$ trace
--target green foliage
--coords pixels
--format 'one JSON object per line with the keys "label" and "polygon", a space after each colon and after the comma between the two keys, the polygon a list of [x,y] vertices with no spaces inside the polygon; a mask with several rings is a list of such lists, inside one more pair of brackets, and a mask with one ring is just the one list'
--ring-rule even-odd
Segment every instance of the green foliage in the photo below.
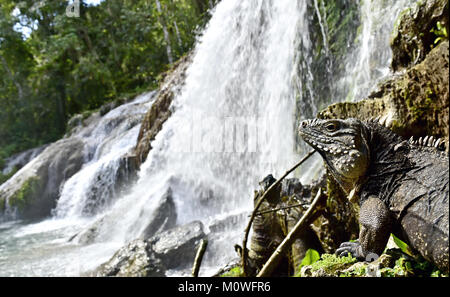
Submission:
{"label": "green foliage", "polygon": [[312,249],[308,249],[306,252],[304,257],[301,263],[300,264],[299,269],[303,267],[303,266],[310,265],[314,263],[320,259],[320,255],[319,254],[316,250]]}
{"label": "green foliage", "polygon": [[411,256],[413,256],[413,253],[408,245],[404,242],[398,238],[393,234],[391,234],[392,238],[395,243],[401,250],[403,252]]}
{"label": "green foliage", "polygon": [[8,204],[13,207],[17,207],[19,210],[23,210],[28,204],[29,206],[29,201],[33,196],[33,195],[36,191],[37,187],[39,187],[40,182],[38,178],[36,177],[32,177],[25,181],[20,189],[8,200]]}
{"label": "green foliage", "polygon": [[312,271],[317,271],[315,270],[323,269],[326,273],[330,273],[331,274],[337,270],[341,270],[346,268],[350,266],[352,264],[356,262],[356,259],[349,254],[348,256],[342,257],[337,256],[333,254],[322,254],[320,260],[315,262],[311,265]]}
{"label": "green foliage", "polygon": [[295,275],[293,276],[298,277],[302,276],[300,274],[301,268],[305,266],[310,265],[320,260],[320,255],[316,250],[312,249],[308,249],[305,254],[305,255],[300,264],[298,268],[298,273]]}
{"label": "green foliage", "polygon": [[228,271],[220,275],[220,277],[239,277],[243,276],[243,272],[241,267],[239,266],[235,266],[237,267],[234,267]]}
{"label": "green foliage", "polygon": [[366,269],[367,271],[367,267],[365,264],[361,263],[361,265],[353,265],[349,271],[344,271],[339,274],[339,277],[365,277],[367,274]]}
{"label": "green foliage", "polygon": [[[123,1],[105,0],[96,6],[91,6],[80,0],[80,17],[67,17],[65,12],[68,2],[57,0],[40,1],[24,0],[19,2],[11,0],[0,0],[0,160],[14,153],[59,139],[66,131],[67,120],[73,115],[98,108],[105,103],[137,91],[156,88],[158,75],[169,68],[169,61],[166,48],[171,47],[172,59],[176,60],[192,48],[200,25],[203,26],[209,17],[207,0],[195,0]],[[20,27],[29,29],[31,33],[27,37],[22,34]],[[168,33],[168,39],[164,35],[164,27]],[[160,3],[160,12],[156,6],[156,2]]]}
{"label": "green foliage", "polygon": [[438,21],[436,24],[436,28],[432,28],[430,31],[430,32],[435,34],[436,38],[433,44],[435,45],[444,40],[446,40],[448,39],[448,35],[446,27]]}

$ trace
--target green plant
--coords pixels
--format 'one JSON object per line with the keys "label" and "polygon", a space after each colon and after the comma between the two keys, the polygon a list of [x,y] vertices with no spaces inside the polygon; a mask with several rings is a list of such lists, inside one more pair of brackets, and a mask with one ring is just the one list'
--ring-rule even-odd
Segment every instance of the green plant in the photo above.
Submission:
{"label": "green plant", "polygon": [[241,267],[239,266],[235,266],[237,267],[234,267],[228,271],[227,271],[220,275],[220,277],[239,277],[243,276],[243,272]]}
{"label": "green plant", "polygon": [[331,273],[337,270],[341,270],[346,268],[352,264],[356,263],[356,258],[353,257],[349,254],[348,256],[340,257],[333,254],[322,254],[321,258],[320,260],[313,263],[312,263],[311,267],[313,271],[318,271],[316,270],[323,269],[326,273]]}
{"label": "green plant", "polygon": [[411,256],[413,256],[413,253],[408,245],[404,242],[398,238],[393,234],[391,234],[392,237],[394,242],[402,251],[403,252]]}
{"label": "green plant", "polygon": [[[320,255],[316,250],[312,249],[308,249],[306,252],[304,257],[301,262],[298,269],[299,272],[301,268],[305,266],[310,265],[320,260]],[[298,276],[299,276],[299,274],[295,275]]]}
{"label": "green plant", "polygon": [[436,38],[434,41],[434,43],[435,45],[439,43],[440,41],[448,39],[448,35],[446,27],[440,22],[438,21],[436,24],[436,28],[432,28],[430,31],[430,32],[435,34]]}

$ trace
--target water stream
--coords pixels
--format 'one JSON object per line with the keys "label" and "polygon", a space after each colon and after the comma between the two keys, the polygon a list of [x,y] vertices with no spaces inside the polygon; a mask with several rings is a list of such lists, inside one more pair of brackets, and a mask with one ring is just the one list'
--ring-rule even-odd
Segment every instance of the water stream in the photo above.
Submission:
{"label": "water stream", "polygon": [[[142,115],[152,103],[152,95],[146,94],[107,113],[86,135],[86,162],[81,170],[65,182],[52,218],[36,223],[17,221],[0,223],[0,275],[79,275],[96,267],[110,258],[117,249],[140,235],[162,195],[170,188],[177,210],[177,225],[200,219],[208,234],[210,224],[219,219],[249,211],[252,207],[253,191],[264,176],[270,173],[278,177],[304,155],[304,147],[296,143],[295,126],[299,119],[313,115],[319,108],[316,96],[303,96],[301,91],[308,88],[308,81],[302,81],[302,77],[312,78],[312,57],[306,55],[313,51],[308,18],[311,11],[320,15],[318,1],[257,0],[225,0],[218,3],[212,12],[212,18],[197,43],[192,63],[187,71],[186,81],[181,93],[172,104],[173,113],[152,143],[152,149],[140,170],[137,182],[127,192],[114,199],[113,187],[119,159],[135,145],[140,125],[117,125],[110,131],[108,123],[121,115]],[[384,1],[363,1],[360,7],[361,28],[357,46],[346,56],[345,75],[335,78],[337,88],[351,94],[347,99],[356,100],[366,95],[376,82],[388,74],[390,61],[389,37],[396,17],[412,0],[402,0],[389,4]],[[229,224],[222,232],[210,234],[210,244],[206,253],[201,275],[210,275],[235,256],[233,245],[241,242],[246,221]],[[69,242],[68,238],[103,218],[99,231],[100,235],[93,244],[85,245]],[[311,180],[320,169],[321,162],[317,157],[298,175],[304,181]],[[320,36],[328,45],[323,14],[320,19]],[[295,112],[299,101],[301,106],[307,106],[309,111],[299,114]],[[185,275],[188,271],[174,269],[168,275]],[[98,198],[93,205],[90,195],[94,190]],[[346,99],[339,96],[327,103]],[[96,182],[101,175],[102,184]]]}

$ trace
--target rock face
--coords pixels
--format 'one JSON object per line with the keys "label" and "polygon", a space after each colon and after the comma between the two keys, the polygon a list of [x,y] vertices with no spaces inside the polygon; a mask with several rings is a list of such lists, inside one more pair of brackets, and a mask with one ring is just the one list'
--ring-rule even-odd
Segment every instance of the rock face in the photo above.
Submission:
{"label": "rock face", "polygon": [[96,271],[92,273],[95,276],[161,276],[165,276],[166,269],[185,267],[193,263],[198,243],[206,236],[204,232],[202,222],[195,221],[188,224],[176,227],[160,233],[146,240],[138,239],[121,248],[109,261],[101,265]]}
{"label": "rock face", "polygon": [[345,102],[333,104],[318,114],[318,118],[345,118],[352,117],[364,120],[373,117],[380,116],[393,131],[404,137],[432,135],[439,137],[448,137],[449,133],[449,46],[448,41],[444,41],[431,51],[421,63],[409,69],[404,74],[396,75],[379,85],[378,90],[374,91],[367,99],[357,102]]}
{"label": "rock face", "polygon": [[151,148],[151,144],[150,143],[161,129],[165,121],[170,117],[171,113],[170,106],[175,95],[180,92],[184,82],[186,70],[190,63],[191,55],[189,54],[177,61],[171,72],[167,74],[161,86],[156,99],[152,106],[148,111],[145,116],[141,126],[137,142],[135,149],[135,153],[138,158],[138,165],[142,164],[145,160]]}
{"label": "rock face", "polygon": [[439,34],[437,31],[437,21],[449,32],[449,21],[448,0],[428,0],[426,1],[419,1],[412,7],[405,10],[400,16],[391,39],[391,46],[393,53],[393,59],[391,65],[393,70],[396,71],[410,67],[424,60],[424,59],[431,49]]}
{"label": "rock face", "polygon": [[35,159],[24,167],[10,179],[0,186],[0,217],[3,209],[3,217],[22,217],[32,219],[48,216],[51,210],[55,205],[59,193],[60,185],[79,170],[83,163],[83,143],[81,139],[77,138],[67,138],[56,142],[50,145]]}
{"label": "rock face", "polygon": [[430,0],[428,1],[419,1],[400,15],[391,38],[391,47],[393,54],[391,67],[394,72],[389,78],[379,84],[376,90],[369,95],[367,99],[356,102],[342,102],[331,105],[318,114],[318,118],[345,118],[352,117],[366,120],[372,117],[381,117],[393,131],[404,137],[432,135],[436,137],[444,137],[448,139],[449,133],[449,48],[447,32],[449,31],[449,23],[448,0]]}

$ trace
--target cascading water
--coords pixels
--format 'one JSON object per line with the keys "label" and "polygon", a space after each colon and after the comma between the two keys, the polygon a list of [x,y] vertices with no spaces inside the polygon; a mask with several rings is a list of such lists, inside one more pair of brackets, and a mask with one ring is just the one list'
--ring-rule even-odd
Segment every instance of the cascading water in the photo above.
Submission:
{"label": "cascading water", "polygon": [[86,162],[81,170],[69,179],[63,186],[58,203],[54,211],[54,215],[59,218],[70,217],[78,217],[88,214],[97,213],[111,202],[111,197],[115,196],[115,187],[119,170],[122,165],[122,157],[133,147],[138,135],[140,126],[135,123],[140,121],[145,111],[153,101],[154,92],[145,93],[134,100],[131,103],[125,104],[105,114],[98,122],[93,125],[93,129],[83,129],[79,133],[85,141],[85,149],[84,153]]}
{"label": "cascading water", "polygon": [[[301,157],[302,147],[296,147],[295,124],[300,118],[313,116],[320,107],[312,83],[314,79],[313,52],[308,12],[312,11],[320,15],[320,6],[317,1],[251,0],[228,0],[217,3],[210,21],[196,46],[192,63],[187,71],[185,85],[172,104],[172,114],[152,143],[152,149],[140,170],[138,180],[128,193],[109,203],[99,202],[100,206],[93,211],[89,193],[95,190],[102,197],[110,197],[118,158],[134,146],[138,128],[107,130],[108,124],[114,114],[127,112],[131,105],[125,105],[112,111],[103,118],[105,125],[99,124],[83,136],[91,147],[86,150],[87,164],[64,184],[53,219],[38,223],[24,226],[16,221],[0,225],[0,274],[76,275],[93,268],[105,261],[121,246],[141,235],[160,198],[170,189],[176,206],[178,224],[184,224],[194,220],[202,221],[206,230],[216,220],[251,210],[253,191],[264,176],[270,173],[278,177]],[[346,56],[345,74],[334,78],[335,94],[351,94],[328,100],[359,99],[387,72],[390,61],[389,37],[396,15],[411,1],[403,0],[391,5],[365,1],[360,10],[362,28],[358,46]],[[201,273],[208,275],[234,257],[233,244],[241,242],[245,220],[229,227],[219,233],[210,234],[210,240]],[[67,243],[67,238],[95,222],[102,222],[97,227],[98,236],[93,244],[85,246]],[[321,37],[327,46],[327,27],[322,24],[327,16],[320,16]],[[170,275],[184,274],[183,270],[173,270]],[[303,172],[310,177],[318,170]],[[33,272],[26,270],[31,266],[35,268]],[[103,184],[96,181],[101,175]],[[330,51],[326,47],[326,55],[330,57]],[[317,168],[313,161],[309,166]]]}

